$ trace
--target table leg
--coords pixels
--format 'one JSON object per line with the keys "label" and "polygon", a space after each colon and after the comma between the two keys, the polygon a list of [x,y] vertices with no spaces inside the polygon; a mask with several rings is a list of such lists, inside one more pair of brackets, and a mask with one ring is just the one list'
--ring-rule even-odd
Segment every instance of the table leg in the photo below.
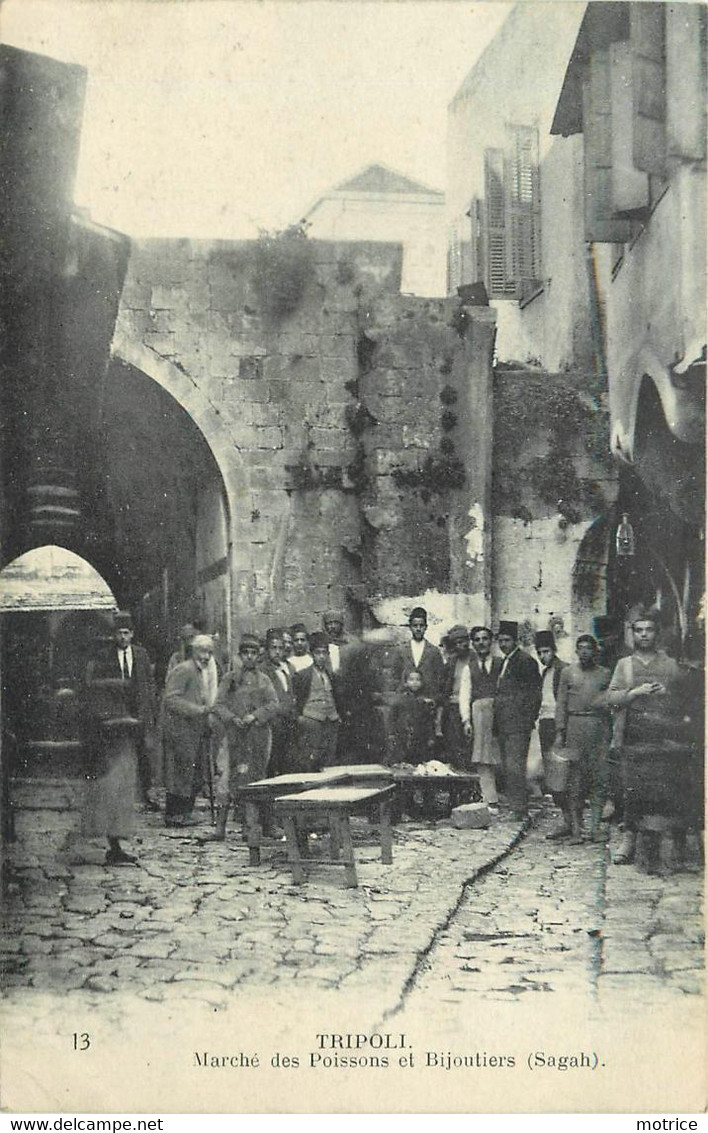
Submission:
{"label": "table leg", "polygon": [[341,852],[341,845],[340,834],[337,816],[333,814],[329,814],[329,825],[330,837],[329,839],[331,856],[333,860],[338,860]]}
{"label": "table leg", "polygon": [[342,848],[342,858],[345,868],[345,883],[346,887],[357,888],[358,884],[354,854],[348,815],[338,816],[338,822]]}
{"label": "table leg", "polygon": [[305,873],[302,864],[298,839],[298,832],[294,817],[286,814],[283,819],[286,836],[286,845],[289,862],[292,870],[294,884],[301,885],[305,882]]}
{"label": "table leg", "polygon": [[303,822],[299,822],[297,817],[293,816],[293,821],[295,825],[297,842],[301,859],[310,858],[309,833],[306,817]]}
{"label": "table leg", "polygon": [[262,834],[259,809],[258,805],[252,801],[245,801],[245,819],[247,842],[249,849],[249,864],[252,866],[257,866],[261,864],[261,859],[260,850]]}
{"label": "table leg", "polygon": [[385,800],[379,804],[379,819],[381,850],[381,859],[384,864],[392,864],[392,836],[390,806],[390,800]]}

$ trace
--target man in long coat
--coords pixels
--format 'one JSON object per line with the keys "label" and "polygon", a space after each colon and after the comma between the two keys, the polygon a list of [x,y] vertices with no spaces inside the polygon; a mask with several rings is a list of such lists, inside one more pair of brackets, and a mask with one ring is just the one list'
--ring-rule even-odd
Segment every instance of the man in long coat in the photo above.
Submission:
{"label": "man in long coat", "polygon": [[460,682],[459,699],[460,716],[466,738],[472,739],[471,769],[478,774],[483,801],[496,813],[498,798],[496,782],[496,769],[502,764],[498,740],[494,730],[494,698],[502,664],[501,659],[491,657],[493,634],[487,626],[474,626],[469,634],[474,651]]}
{"label": "man in long coat", "polygon": [[398,688],[402,687],[407,673],[414,669],[420,672],[422,679],[422,691],[424,696],[433,701],[439,711],[443,702],[445,679],[445,664],[440,650],[425,639],[427,628],[427,611],[421,607],[416,607],[411,612],[409,619],[411,639],[407,644],[400,646],[395,659],[394,668],[395,681]]}
{"label": "man in long coat", "polygon": [[149,794],[153,776],[151,755],[154,749],[157,708],[157,701],[151,661],[145,649],[134,641],[134,625],[130,613],[120,611],[114,615],[114,643],[90,663],[94,679],[111,678],[123,681],[126,711],[138,721],[134,733],[140,800],[149,810],[159,810],[158,805],[151,800]]}
{"label": "man in long coat", "polygon": [[272,742],[271,755],[268,771],[270,775],[286,774],[290,769],[291,750],[294,740],[295,725],[297,713],[293,689],[293,673],[284,656],[284,644],[281,630],[273,628],[267,631],[265,644],[266,656],[261,665],[261,670],[269,679],[275,691],[279,707],[270,722]]}
{"label": "man in long coat", "polygon": [[541,678],[537,662],[518,646],[518,623],[510,621],[501,621],[499,627],[497,639],[503,658],[495,695],[494,716],[501,749],[506,792],[513,819],[524,819],[527,815],[528,804],[527,799],[526,768],[530,738],[538,715],[541,699]]}
{"label": "man in long coat", "polygon": [[276,719],[280,707],[271,679],[257,667],[261,651],[259,638],[251,634],[243,634],[239,648],[239,658],[220,683],[213,714],[219,722],[217,736],[214,778],[214,791],[217,808],[216,840],[224,840],[230,804],[239,785],[253,782],[266,776],[271,752],[271,721]]}
{"label": "man in long coat", "polygon": [[446,665],[441,724],[446,761],[459,769],[469,770],[469,746],[464,731],[460,710],[460,690],[462,681],[469,672],[470,657],[469,652],[470,639],[467,628],[462,625],[455,625],[445,634],[454,653]]}
{"label": "man in long coat", "polygon": [[87,784],[82,826],[84,837],[105,836],[109,841],[106,864],[134,864],[137,859],[121,850],[120,840],[134,833],[137,778],[140,774],[143,797],[146,801],[150,770],[147,761],[148,736],[155,723],[155,698],[150,661],[144,648],[133,644],[133,624],[129,613],[117,613],[114,618],[114,644],[88,663],[85,676],[84,698],[85,720],[85,745],[88,753]]}
{"label": "man in long coat", "polygon": [[[632,623],[633,651],[631,656],[620,658],[616,665],[607,691],[598,703],[614,709],[613,728],[611,746],[618,753],[622,764],[627,759],[625,749],[637,744],[650,748],[657,717],[669,699],[666,695],[678,681],[681,671],[676,661],[658,648],[659,614],[654,610],[639,610]],[[633,860],[636,846],[636,834],[641,816],[640,809],[636,803],[634,808],[625,806],[623,838],[613,861],[619,865],[628,864]]]}
{"label": "man in long coat", "polygon": [[193,639],[190,659],[176,665],[168,676],[163,701],[163,741],[166,795],[165,824],[172,827],[194,825],[193,810],[195,800],[203,779],[211,730],[210,714],[217,691],[212,682],[209,663],[213,654],[213,641],[208,635],[198,635]]}

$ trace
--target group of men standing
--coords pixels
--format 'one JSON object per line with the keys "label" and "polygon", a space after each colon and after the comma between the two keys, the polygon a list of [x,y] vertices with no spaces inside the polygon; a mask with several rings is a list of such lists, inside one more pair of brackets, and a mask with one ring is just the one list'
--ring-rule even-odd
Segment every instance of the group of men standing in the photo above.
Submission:
{"label": "group of men standing", "polygon": [[[94,774],[90,776],[84,832],[109,837],[108,864],[135,861],[119,844],[134,829],[129,755],[132,744],[143,803],[154,810],[150,778],[166,787],[165,824],[172,827],[193,825],[195,797],[208,788],[215,810],[215,832],[207,837],[223,840],[230,806],[239,786],[269,775],[315,770],[349,761],[422,762],[438,751],[453,767],[477,773],[483,798],[493,812],[500,808],[499,785],[503,788],[502,808],[516,821],[527,817],[529,797],[528,763],[531,738],[537,730],[544,770],[563,815],[562,826],[549,837],[581,841],[584,802],[591,800],[591,836],[597,836],[609,782],[610,716],[615,715],[614,746],[621,747],[627,712],[664,692],[679,672],[675,662],[656,649],[657,618],[649,612],[633,622],[635,653],[619,662],[613,675],[598,662],[598,642],[588,633],[577,638],[575,664],[559,661],[552,632],[536,633],[535,646],[540,665],[519,643],[518,623],[502,620],[495,635],[499,655],[492,655],[495,636],[488,626],[453,626],[443,639],[447,657],[427,640],[428,612],[417,606],[409,617],[410,641],[389,651],[388,680],[382,684],[374,650],[345,638],[342,614],[332,610],[323,618],[324,632],[309,633],[304,624],[268,630],[263,640],[245,632],[233,663],[222,673],[215,658],[214,640],[192,624],[183,628],[180,650],[170,658],[164,692],[159,708],[147,653],[134,643],[129,615],[116,615],[114,644],[86,670],[89,736],[94,752]],[[359,747],[374,712],[383,717],[386,752]],[[551,763],[561,757],[567,772],[561,785],[551,773]],[[122,694],[122,707],[104,706],[108,688]],[[620,860],[631,860],[631,817]]]}

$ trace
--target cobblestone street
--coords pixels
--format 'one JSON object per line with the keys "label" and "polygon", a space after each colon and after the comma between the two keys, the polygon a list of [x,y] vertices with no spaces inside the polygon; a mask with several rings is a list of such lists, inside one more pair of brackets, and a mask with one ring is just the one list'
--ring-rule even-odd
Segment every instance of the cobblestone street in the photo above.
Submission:
{"label": "cobblestone street", "polygon": [[418,999],[443,1022],[452,1004],[463,1005],[471,1000],[517,1001],[534,993],[559,993],[566,1002],[575,998],[591,1013],[609,1016],[635,998],[646,1008],[660,1008],[680,996],[699,996],[703,985],[703,920],[701,908],[701,875],[695,862],[692,871],[661,878],[610,864],[606,844],[586,843],[579,848],[544,840],[550,824],[544,817],[502,863],[465,892],[460,908],[424,962],[406,1007],[415,1011]]}
{"label": "cobblestone street", "polygon": [[[679,1028],[688,1050],[703,1024],[701,876],[697,869],[662,878],[611,865],[605,844],[573,847],[544,840],[558,817],[548,805],[536,810],[527,830],[502,819],[487,831],[457,831],[445,822],[404,822],[395,827],[393,866],[382,866],[375,837],[363,820],[355,826],[360,889],[345,890],[341,872],[322,866],[303,888],[293,886],[281,843],[266,851],[261,868],[248,868],[248,850],[232,828],[226,844],[199,845],[196,835],[165,831],[159,816],[144,815],[138,850],[142,867],[106,869],[99,843],[76,845],[93,864],[71,864],[57,853],[75,816],[55,810],[21,811],[16,850],[16,884],[5,914],[2,942],[6,1032],[14,1036],[8,1065],[59,1058],[68,1083],[90,1107],[91,1087],[83,1074],[71,1085],[77,1063],[64,1062],[71,1032],[91,1030],[97,1081],[105,1084],[116,1047],[154,1066],[154,1046],[171,1051],[170,1089],[160,1103],[168,1109],[194,1069],[194,1049],[242,1049],[308,1042],[321,1030],[404,1032],[415,1046],[447,1053],[513,1049],[525,1034],[564,1035],[609,1023],[620,1036],[624,1025],[641,1029],[648,1017]],[[497,1075],[476,1084],[474,1108],[499,1106]],[[430,1085],[411,1079],[410,1105],[431,1105]],[[223,1093],[223,1107],[248,1103],[244,1094]],[[135,1032],[158,1035],[152,1046],[133,1043]],[[174,1081],[174,1062],[185,1067],[184,1084]],[[347,1105],[357,1105],[352,1081]]]}
{"label": "cobblestone street", "polygon": [[140,868],[105,868],[100,843],[81,845],[84,864],[71,864],[72,853],[58,852],[71,820],[69,816],[46,810],[25,813],[27,829],[19,828],[23,847],[15,852],[18,883],[5,917],[2,951],[8,994],[22,998],[28,988],[67,994],[134,992],[150,1000],[193,999],[221,1005],[237,985],[266,986],[293,982],[315,989],[365,990],[380,1014],[394,1008],[418,960],[458,902],[465,882],[506,852],[521,831],[518,823],[500,822],[488,831],[456,831],[447,823],[403,823],[394,830],[394,866],[382,866],[378,845],[364,820],[354,820],[360,889],[345,890],[341,871],[322,866],[303,888],[293,886],[282,843],[264,852],[264,865],[250,869],[247,848],[232,827],[225,844],[200,844],[197,833],[166,832],[159,816],[145,815],[139,844]]}

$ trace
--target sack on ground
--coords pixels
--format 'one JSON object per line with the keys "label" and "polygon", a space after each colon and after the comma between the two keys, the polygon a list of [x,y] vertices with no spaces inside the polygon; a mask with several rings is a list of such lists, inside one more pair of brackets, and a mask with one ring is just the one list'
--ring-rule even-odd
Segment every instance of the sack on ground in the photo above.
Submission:
{"label": "sack on ground", "polygon": [[544,769],[539,735],[538,731],[535,727],[531,734],[528,752],[526,770],[526,778],[528,783],[537,782],[544,778]]}

